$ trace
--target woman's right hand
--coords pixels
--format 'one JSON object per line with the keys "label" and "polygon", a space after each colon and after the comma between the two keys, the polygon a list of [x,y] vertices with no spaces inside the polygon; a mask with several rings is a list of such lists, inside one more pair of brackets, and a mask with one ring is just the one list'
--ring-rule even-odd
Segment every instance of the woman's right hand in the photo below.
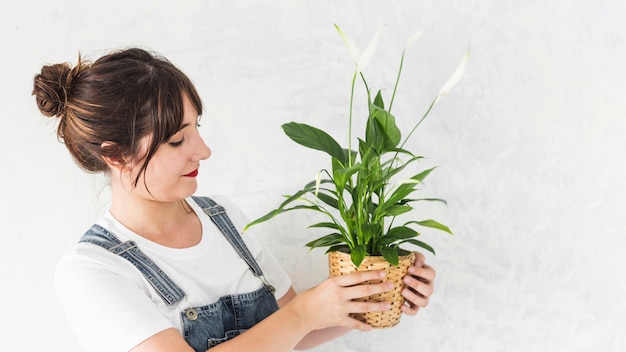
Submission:
{"label": "woman's right hand", "polygon": [[392,290],[394,284],[390,282],[375,284],[369,284],[365,282],[372,280],[382,280],[386,275],[385,271],[364,271],[345,275],[332,277],[324,281],[318,285],[295,296],[284,308],[293,310],[298,317],[303,323],[310,324],[310,330],[315,330],[337,326],[366,331],[373,329],[370,325],[359,321],[349,316],[349,313],[362,313],[374,311],[385,311],[391,308],[390,302],[359,302],[353,300],[363,297]]}

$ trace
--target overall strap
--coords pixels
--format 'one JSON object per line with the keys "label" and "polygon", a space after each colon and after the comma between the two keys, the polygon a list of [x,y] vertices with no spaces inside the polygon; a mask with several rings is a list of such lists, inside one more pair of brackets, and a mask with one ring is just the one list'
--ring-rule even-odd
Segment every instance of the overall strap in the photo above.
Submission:
{"label": "overall strap", "polygon": [[268,289],[273,293],[275,289],[267,280],[263,274],[262,270],[247,247],[245,243],[223,207],[208,197],[200,197],[192,196],[192,198],[203,210],[220,230],[235,249],[239,255],[248,265],[255,276],[259,278]]}
{"label": "overall strap", "polygon": [[173,306],[185,297],[185,292],[175,284],[173,280],[166,275],[160,268],[139,249],[134,241],[130,240],[122,243],[117,237],[106,229],[98,225],[93,225],[81,238],[79,242],[91,243],[102,247],[112,253],[120,256],[131,262],[144,276],[158,293],[168,306]]}

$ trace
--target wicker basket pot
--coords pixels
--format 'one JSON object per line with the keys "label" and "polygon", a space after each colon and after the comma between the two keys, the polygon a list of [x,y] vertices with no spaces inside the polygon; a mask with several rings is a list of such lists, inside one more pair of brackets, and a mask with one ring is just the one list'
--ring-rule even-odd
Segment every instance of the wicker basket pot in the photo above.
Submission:
{"label": "wicker basket pot", "polygon": [[400,308],[404,303],[404,298],[401,294],[402,290],[405,286],[402,280],[407,273],[409,267],[414,263],[415,257],[414,252],[402,251],[407,254],[399,257],[399,264],[397,267],[389,263],[381,256],[366,256],[362,263],[358,268],[352,263],[350,254],[337,251],[328,253],[330,276],[336,276],[348,274],[358,271],[383,270],[387,271],[386,279],[370,281],[368,283],[376,283],[392,281],[395,285],[393,290],[380,294],[364,297],[357,300],[362,301],[378,302],[387,301],[391,303],[392,307],[390,310],[382,312],[352,313],[351,316],[359,320],[367,323],[376,328],[382,328],[395,326],[399,323],[402,313]]}

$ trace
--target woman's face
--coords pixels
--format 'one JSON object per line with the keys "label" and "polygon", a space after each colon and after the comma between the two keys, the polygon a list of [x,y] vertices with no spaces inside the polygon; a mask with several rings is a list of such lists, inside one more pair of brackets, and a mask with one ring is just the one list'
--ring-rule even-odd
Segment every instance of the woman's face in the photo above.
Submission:
{"label": "woman's face", "polygon": [[[200,161],[207,159],[212,152],[200,136],[198,129],[198,114],[185,94],[183,98],[184,110],[183,127],[167,141],[160,146],[147,165],[146,172],[138,180],[137,187],[132,189],[132,193],[138,193],[142,196],[151,200],[167,202],[183,199],[192,195],[197,189],[197,178]],[[147,147],[149,137],[144,137],[144,151]],[[131,179],[135,178],[138,171],[134,169],[131,173]]]}

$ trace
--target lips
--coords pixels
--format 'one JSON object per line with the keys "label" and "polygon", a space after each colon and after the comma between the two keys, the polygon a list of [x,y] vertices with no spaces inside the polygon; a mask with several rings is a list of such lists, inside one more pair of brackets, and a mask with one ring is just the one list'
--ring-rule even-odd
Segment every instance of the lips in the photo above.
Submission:
{"label": "lips", "polygon": [[196,177],[198,174],[198,169],[195,169],[195,170],[183,176],[188,177]]}

